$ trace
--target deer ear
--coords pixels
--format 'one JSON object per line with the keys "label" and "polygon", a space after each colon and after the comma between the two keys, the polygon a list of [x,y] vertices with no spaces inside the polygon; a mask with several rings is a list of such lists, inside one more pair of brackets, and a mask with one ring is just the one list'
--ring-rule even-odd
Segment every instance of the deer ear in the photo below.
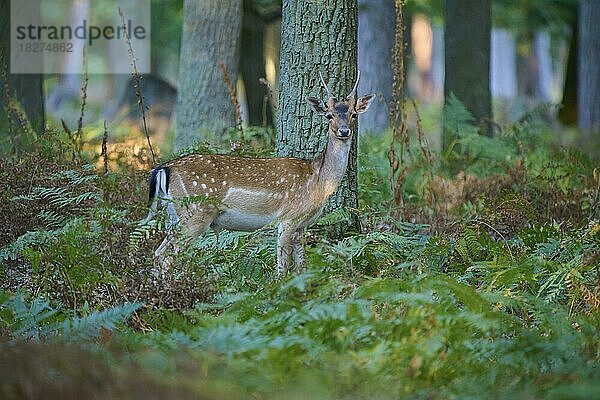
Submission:
{"label": "deer ear", "polygon": [[375,94],[369,94],[371,95],[367,95],[360,97],[357,101],[355,108],[355,112],[359,114],[366,112],[372,102],[375,98]]}
{"label": "deer ear", "polygon": [[327,108],[324,102],[323,101],[313,97],[309,97],[307,100],[309,105],[317,114],[322,115],[326,114],[327,110]]}

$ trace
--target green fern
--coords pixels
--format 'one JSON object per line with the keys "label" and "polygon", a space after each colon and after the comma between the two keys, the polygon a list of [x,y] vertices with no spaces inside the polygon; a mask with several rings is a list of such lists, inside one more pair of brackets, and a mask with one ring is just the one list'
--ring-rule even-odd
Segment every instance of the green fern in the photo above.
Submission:
{"label": "green fern", "polygon": [[53,238],[60,234],[64,229],[58,229],[56,230],[44,230],[27,232],[19,237],[14,241],[0,250],[0,261],[15,260],[22,254],[24,250],[34,247],[43,245],[49,242]]}
{"label": "green fern", "polygon": [[140,247],[141,243],[149,239],[158,233],[159,231],[164,230],[164,224],[161,219],[154,219],[144,224],[138,224],[135,228],[129,235],[129,245],[128,247],[129,253],[133,253],[137,251]]}
{"label": "green fern", "polygon": [[455,138],[454,144],[449,147],[445,156],[446,160],[451,160],[456,152],[455,146],[459,144],[458,148],[460,153],[467,156],[467,171],[473,172],[479,175],[490,175],[494,173],[502,172],[502,166],[507,164],[507,160],[513,159],[517,154],[517,148],[506,138],[501,136],[492,138],[479,134],[474,118],[461,101],[452,93],[451,93],[444,107],[444,129],[448,135]]}
{"label": "green fern", "polygon": [[27,305],[24,294],[19,292],[2,303],[0,303],[0,310],[2,310],[2,324],[8,327],[14,337],[22,338],[27,340],[32,339],[38,340],[49,335],[55,334],[57,327],[51,320],[59,311],[51,307],[48,300],[40,298],[35,298]]}
{"label": "green fern", "polygon": [[101,329],[105,329],[111,331],[115,329],[118,325],[122,323],[131,315],[141,307],[143,306],[143,303],[137,302],[135,303],[127,303],[104,310],[98,311],[94,311],[87,315],[82,317],[68,318],[63,321],[59,326],[58,332],[63,336],[65,340],[79,340],[88,341],[99,337],[101,333]]}
{"label": "green fern", "polygon": [[350,211],[346,208],[342,207],[334,210],[326,214],[319,219],[317,223],[318,226],[322,226],[333,225],[337,224],[351,221],[352,217]]}
{"label": "green fern", "polygon": [[58,228],[65,225],[69,217],[62,215],[55,211],[49,210],[42,210],[37,216],[44,222],[47,227],[52,228]]}
{"label": "green fern", "polygon": [[19,292],[0,302],[0,323],[7,328],[14,339],[40,340],[55,336],[59,336],[66,340],[79,340],[88,341],[98,337],[102,329],[113,330],[144,304],[140,303],[127,303],[104,310],[92,312],[86,316],[69,318],[58,308],[52,307],[47,299],[35,297],[28,303],[23,293]]}
{"label": "green fern", "polygon": [[463,262],[466,264],[471,264],[476,258],[477,260],[480,252],[481,252],[482,248],[479,241],[479,236],[480,232],[478,229],[471,226],[466,226],[456,241],[455,248],[461,257]]}

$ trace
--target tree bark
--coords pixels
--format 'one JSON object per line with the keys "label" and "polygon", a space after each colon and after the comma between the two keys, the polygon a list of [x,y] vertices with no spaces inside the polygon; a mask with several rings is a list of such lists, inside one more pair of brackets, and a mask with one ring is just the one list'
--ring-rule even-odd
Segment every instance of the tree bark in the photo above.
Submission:
{"label": "tree bark", "polygon": [[579,39],[578,66],[578,125],[581,130],[587,133],[600,131],[600,15],[600,2],[597,0],[582,0],[580,4],[579,17]]}
{"label": "tree bark", "polygon": [[359,0],[358,47],[358,63],[361,74],[361,79],[358,90],[362,93],[377,93],[377,99],[371,104],[369,112],[361,116],[360,132],[368,132],[380,134],[390,125],[389,114],[389,106],[392,99],[392,91],[393,75],[392,66],[393,62],[392,53],[394,44],[395,22],[395,9],[394,0]]}
{"label": "tree bark", "polygon": [[244,6],[244,14],[242,27],[241,46],[241,56],[240,70],[244,83],[246,98],[248,109],[248,124],[254,126],[261,126],[265,123],[270,125],[272,112],[267,107],[263,116],[264,100],[265,94],[267,93],[266,89],[258,80],[266,77],[265,66],[264,43],[264,35],[265,23],[261,18],[246,2]]}
{"label": "tree bark", "polygon": [[[3,69],[5,65],[9,68],[8,79],[8,87],[9,95],[14,97],[21,105],[33,129],[38,133],[43,133],[45,125],[43,83],[43,74],[30,74],[10,73],[10,53],[11,49],[10,30],[10,21],[11,15],[10,0],[0,0],[0,52],[2,55],[0,69]],[[29,13],[40,13],[39,3],[35,2],[31,2],[28,6],[20,6]],[[5,104],[5,93],[0,93],[0,110],[4,110]],[[0,74],[0,90],[4,91],[4,81],[3,74]],[[2,112],[3,116],[0,120],[3,125],[9,122],[4,117],[5,112]],[[42,65],[41,56],[40,54],[38,67],[41,72]]]}
{"label": "tree bark", "polygon": [[[334,0],[322,1],[300,0],[284,0],[282,6],[282,32],[279,87],[277,148],[279,156],[289,156],[305,158],[312,158],[323,149],[327,141],[327,120],[321,116],[314,114],[307,105],[307,97],[312,96],[323,99],[326,95],[319,82],[320,71],[333,94],[340,99],[350,92],[356,79],[357,69],[357,39],[358,21],[356,0]],[[330,199],[327,210],[341,206],[357,207],[357,132],[354,133],[346,175],[337,191]]]}
{"label": "tree bark", "polygon": [[184,17],[176,109],[176,131],[175,148],[180,149],[190,145],[199,140],[212,137],[221,138],[225,130],[236,125],[236,111],[229,92],[228,85],[225,83],[220,65],[224,65],[228,72],[232,83],[236,83],[238,69],[239,43],[242,14],[242,0],[186,0],[184,4]]}
{"label": "tree bark", "polygon": [[[466,107],[473,115],[478,122],[482,134],[491,135],[492,131],[489,123],[492,117],[491,104],[490,83],[489,79],[490,73],[491,9],[491,0],[445,0],[445,78],[444,93],[447,100],[452,92]],[[443,145],[445,149],[451,143],[452,139],[444,135]]]}

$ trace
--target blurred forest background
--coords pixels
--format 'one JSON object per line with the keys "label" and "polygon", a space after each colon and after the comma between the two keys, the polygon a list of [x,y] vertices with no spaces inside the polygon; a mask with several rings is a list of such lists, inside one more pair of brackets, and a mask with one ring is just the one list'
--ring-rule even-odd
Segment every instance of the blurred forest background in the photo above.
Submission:
{"label": "blurred forest background", "polygon": [[[85,67],[132,63],[131,58],[114,56],[122,43],[114,41],[84,64],[65,54],[61,67],[77,74],[21,74],[8,71],[10,0],[0,2],[0,398],[347,399],[600,399],[600,168],[600,0],[151,0],[151,47],[148,55],[134,48],[137,58],[150,57],[150,74],[86,74]],[[168,277],[159,283],[151,273],[154,250],[166,235],[164,217],[143,225],[138,222],[147,214],[148,171],[158,163],[192,152],[258,157],[291,156],[311,158],[324,147],[326,123],[306,106],[307,96],[324,97],[319,72],[337,96],[350,92],[360,69],[359,95],[377,93],[377,100],[360,119],[345,177],[326,214],[306,232],[307,269],[279,276],[275,272],[275,235],[271,226],[254,232],[208,232],[180,252]],[[46,0],[37,11],[53,22],[67,16],[76,22],[93,10],[101,22],[119,24],[118,13],[107,1],[73,0],[61,8]],[[136,7],[136,0],[118,0],[123,7]]]}
{"label": "blurred forest background", "polygon": [[[532,0],[518,3],[502,0],[449,2],[413,0],[406,2],[403,13],[405,72],[404,90],[407,96],[416,100],[433,125],[426,133],[436,149],[441,147],[441,112],[444,101],[452,91],[477,119],[504,125],[518,120],[535,108],[544,107],[544,116],[556,129],[560,143],[577,143],[587,150],[598,149],[598,104],[597,29],[592,21],[598,5],[593,1],[563,0]],[[168,153],[173,149],[174,133],[179,131],[178,148],[197,140],[221,139],[223,132],[237,123],[220,65],[224,65],[238,95],[243,126],[275,126],[269,90],[260,80],[267,80],[277,103],[281,25],[281,1],[260,0],[219,4],[202,3],[184,10],[183,1],[152,1],[151,73],[143,77],[142,92],[146,106],[150,107],[149,124],[155,142]],[[389,115],[394,75],[393,53],[395,25],[394,1],[358,1],[358,66],[362,73],[360,93],[374,92],[379,95],[375,110],[363,117],[360,131],[380,134],[390,127]],[[62,119],[73,125],[79,115],[82,75],[76,74],[39,76],[8,74],[8,82],[38,132],[44,122],[56,125]],[[112,141],[145,140],[133,128],[141,126],[133,80],[127,75],[105,75],[91,74],[87,88],[87,109],[83,119],[84,125],[109,123]],[[73,1],[69,11],[77,19],[90,11],[90,1]],[[190,37],[182,39],[184,17],[190,23],[207,12]],[[0,140],[0,150],[10,152],[11,138],[5,134]],[[101,58],[87,60],[91,64],[111,60],[111,48],[107,48]],[[95,4],[106,20],[115,19],[114,11]],[[194,100],[200,93],[211,93],[213,102]],[[51,21],[55,8],[43,7],[41,11]],[[4,23],[4,48],[6,54],[9,23]],[[65,70],[74,70],[67,54],[63,63]],[[3,17],[8,18],[8,1],[3,1]],[[100,140],[98,128],[89,139]],[[210,8],[216,6],[224,11],[211,14]],[[178,112],[181,116],[176,127],[172,122]],[[177,89],[179,81],[187,82],[182,91]],[[353,38],[341,36],[339,40],[352,42]],[[226,24],[231,30],[223,30],[218,23]],[[343,77],[338,75],[327,77],[332,81]],[[558,127],[580,128],[581,136],[577,131]],[[318,60],[321,68],[328,60]],[[190,114],[186,108],[197,109]]]}

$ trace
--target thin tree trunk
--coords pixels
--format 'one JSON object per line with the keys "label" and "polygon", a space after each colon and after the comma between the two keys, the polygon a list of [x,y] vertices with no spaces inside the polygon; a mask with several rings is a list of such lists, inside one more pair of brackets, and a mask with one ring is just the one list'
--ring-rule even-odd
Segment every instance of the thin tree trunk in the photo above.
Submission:
{"label": "thin tree trunk", "polygon": [[[77,101],[81,96],[81,92],[83,65],[83,48],[86,41],[80,40],[74,40],[72,51],[64,54],[63,62],[61,68],[61,72],[58,76],[58,81],[48,92],[45,100],[46,110],[54,119],[58,120],[62,118],[66,119],[64,113],[60,114],[61,106],[64,102]],[[75,0],[71,5],[71,26],[78,26],[84,20],[88,19],[89,15],[90,4],[88,0]],[[114,62],[118,62],[119,58],[111,58]],[[113,41],[109,41],[109,46],[113,45]],[[117,44],[123,46],[122,42]]]}
{"label": "thin tree trunk", "polygon": [[[491,0],[446,0],[445,5],[445,87],[444,92],[447,100],[452,92],[460,100],[473,115],[479,124],[481,133],[488,135],[492,134],[489,122],[492,118],[490,85],[489,80],[490,72]],[[452,139],[444,135],[444,149],[448,146]]]}
{"label": "thin tree trunk", "polygon": [[389,107],[392,97],[392,83],[393,79],[392,62],[392,52],[394,44],[395,20],[395,11],[394,0],[359,0],[358,47],[358,63],[361,74],[359,89],[361,93],[377,93],[377,99],[370,107],[369,112],[361,116],[360,132],[371,132],[379,135],[390,125],[389,114]]}
{"label": "thin tree trunk", "polygon": [[517,80],[516,51],[516,45],[514,37],[510,31],[506,29],[496,28],[492,32],[491,59],[491,91],[494,96],[507,100],[512,99],[517,95]]}
{"label": "thin tree trunk", "polygon": [[245,5],[242,29],[241,46],[241,55],[240,70],[244,83],[245,90],[248,109],[248,119],[249,125],[258,126],[262,126],[264,122],[270,124],[272,114],[268,106],[264,111],[264,98],[266,93],[266,89],[258,80],[266,77],[265,66],[264,43],[264,35],[265,23],[258,14],[250,7]]}
{"label": "thin tree trunk", "polygon": [[242,0],[186,0],[184,6],[184,18],[176,111],[176,131],[175,148],[180,149],[190,145],[199,140],[212,137],[221,138],[225,130],[236,125],[236,111],[231,99],[228,87],[224,81],[220,64],[224,65],[229,74],[231,82],[235,85],[238,69],[239,43],[242,13]]}
{"label": "thin tree trunk", "polygon": [[271,86],[272,96],[270,92],[269,94],[271,106],[271,120],[275,128],[276,133],[278,130],[278,116],[277,109],[278,101],[279,79],[280,56],[281,34],[281,18],[270,23],[265,26],[265,69],[266,77]]}
{"label": "thin tree trunk", "polygon": [[443,26],[435,23],[432,26],[432,35],[433,39],[432,52],[432,69],[431,73],[432,81],[433,96],[434,102],[443,99],[444,81],[444,31]]}
{"label": "thin tree trunk", "polygon": [[[32,127],[38,133],[43,133],[45,124],[44,105],[42,64],[41,53],[38,59],[38,64],[34,66],[28,66],[33,70],[39,71],[41,73],[29,74],[22,74],[17,71],[8,74],[8,88],[10,96],[15,96],[16,100],[21,104]],[[0,52],[2,55],[2,61],[1,70],[6,65],[10,73],[10,53],[11,49],[10,30],[10,21],[11,17],[10,0],[0,0]],[[28,0],[23,0],[28,5],[22,4],[19,5],[19,10],[32,14],[36,14],[39,20],[40,7],[39,3]],[[0,110],[3,110],[5,106],[5,93],[0,93]],[[0,74],[0,90],[4,87],[3,74]],[[9,122],[2,120],[3,124]]]}
{"label": "thin tree trunk", "polygon": [[[327,141],[327,124],[324,118],[313,113],[307,105],[306,99],[310,96],[325,98],[325,93],[319,82],[319,72],[321,72],[333,94],[341,98],[349,93],[356,79],[357,69],[357,37],[358,21],[356,0],[334,0],[322,1],[300,0],[284,0],[282,10],[282,34],[280,67],[277,148],[279,155],[311,158],[324,148]],[[356,160],[358,135],[354,132],[347,173],[338,190],[330,199],[329,208],[344,206],[357,208],[357,167]]]}
{"label": "thin tree trunk", "polygon": [[578,125],[580,129],[587,133],[592,132],[599,133],[600,129],[600,13],[600,2],[597,0],[582,0],[580,4],[579,21],[579,43],[578,70],[579,74],[578,93]]}
{"label": "thin tree trunk", "polygon": [[536,70],[536,75],[535,96],[537,101],[548,102],[552,101],[552,84],[553,80],[552,61],[550,52],[551,46],[551,42],[550,34],[546,31],[539,31],[534,34],[533,44],[534,46],[534,54]]}
{"label": "thin tree trunk", "polygon": [[578,24],[577,19],[573,26],[569,48],[562,99],[561,103],[561,107],[558,114],[561,123],[567,125],[573,125],[577,123],[578,79],[578,49],[579,45]]}

